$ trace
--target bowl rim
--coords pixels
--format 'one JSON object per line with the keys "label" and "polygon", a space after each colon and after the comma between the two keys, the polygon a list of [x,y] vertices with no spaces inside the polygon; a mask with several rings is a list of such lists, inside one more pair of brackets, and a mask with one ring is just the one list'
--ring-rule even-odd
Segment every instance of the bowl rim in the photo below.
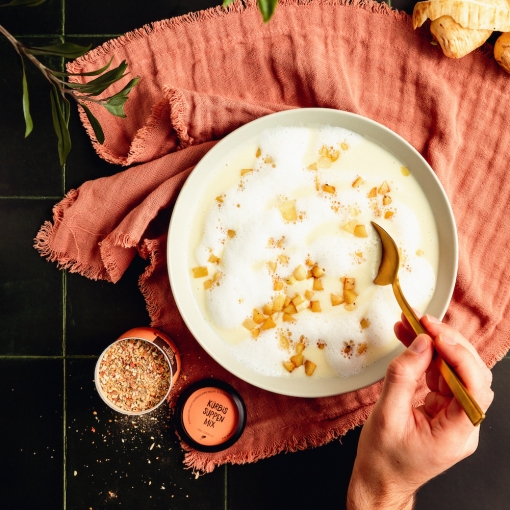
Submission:
{"label": "bowl rim", "polygon": [[307,381],[307,387],[300,383],[289,383],[290,378],[267,376],[256,373],[241,364],[228,351],[225,344],[212,330],[199,310],[192,292],[187,261],[189,233],[194,212],[200,204],[200,189],[207,189],[207,182],[213,179],[207,172],[229,149],[269,127],[314,124],[325,124],[342,127],[358,133],[394,154],[405,166],[409,167],[425,194],[431,207],[438,234],[440,250],[436,288],[431,302],[424,311],[442,319],[449,305],[456,281],[458,261],[458,239],[454,215],[446,193],[433,169],[415,148],[402,137],[382,124],[361,115],[345,111],[326,108],[300,108],[273,113],[247,123],[228,134],[205,154],[188,176],[177,198],[169,224],[167,244],[167,268],[173,297],[183,320],[193,336],[209,355],[225,369],[242,380],[262,389],[279,394],[297,397],[326,397],[354,391],[370,385],[382,379],[390,361],[405,348],[401,345],[363,370],[360,375],[345,378],[341,376]]}

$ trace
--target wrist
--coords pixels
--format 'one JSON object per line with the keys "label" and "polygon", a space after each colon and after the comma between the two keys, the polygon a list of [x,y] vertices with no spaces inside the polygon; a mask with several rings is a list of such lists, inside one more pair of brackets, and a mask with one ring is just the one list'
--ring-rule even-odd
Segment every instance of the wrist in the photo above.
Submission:
{"label": "wrist", "polygon": [[368,472],[362,473],[355,465],[350,482],[347,495],[347,510],[412,510],[414,507],[415,495],[415,491],[410,489],[399,486],[386,480],[375,479]]}

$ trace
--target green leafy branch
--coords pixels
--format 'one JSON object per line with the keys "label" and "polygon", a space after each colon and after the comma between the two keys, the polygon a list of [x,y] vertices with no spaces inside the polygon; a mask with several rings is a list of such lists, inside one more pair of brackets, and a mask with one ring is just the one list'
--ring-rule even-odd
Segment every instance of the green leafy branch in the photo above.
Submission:
{"label": "green leafy branch", "polygon": [[[70,73],[57,71],[49,68],[35,57],[39,55],[54,56],[70,59],[75,59],[89,51],[91,46],[87,47],[65,42],[54,45],[38,47],[24,44],[19,41],[0,24],[0,32],[12,45],[20,57],[22,70],[23,110],[25,122],[25,138],[33,131],[33,122],[30,112],[30,105],[25,66],[25,59],[34,64],[49,82],[51,86],[50,96],[54,129],[57,135],[60,164],[64,166],[68,155],[71,149],[71,142],[69,130],[70,106],[69,98],[73,100],[83,108],[92,127],[96,138],[100,144],[104,143],[105,137],[101,125],[86,103],[95,103],[104,107],[107,111],[116,116],[126,118],[124,107],[130,92],[139,81],[139,77],[132,78],[120,91],[108,97],[97,98],[102,94],[112,85],[127,76],[126,72],[128,65],[125,60],[115,68],[110,69],[113,59],[100,69],[84,73]],[[33,7],[41,4],[46,0],[13,0],[1,7],[23,6]],[[73,76],[90,76],[95,78],[84,84],[68,82],[68,78]]]}
{"label": "green leafy branch", "polygon": [[[264,23],[266,23],[270,20],[274,13],[278,2],[278,0],[257,0],[257,5],[262,15]],[[223,0],[223,7],[226,7],[234,2],[236,0]],[[25,0],[18,0],[21,1]],[[36,1],[38,0],[33,0]]]}

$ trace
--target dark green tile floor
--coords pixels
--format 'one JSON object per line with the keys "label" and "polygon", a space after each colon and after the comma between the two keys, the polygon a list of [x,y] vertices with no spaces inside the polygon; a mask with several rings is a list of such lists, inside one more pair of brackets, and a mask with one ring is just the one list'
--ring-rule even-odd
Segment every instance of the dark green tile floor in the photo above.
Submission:
{"label": "dark green tile floor", "polygon": [[[98,397],[93,382],[93,369],[97,356],[111,340],[132,327],[150,322],[136,283],[144,263],[136,260],[118,284],[90,281],[78,275],[62,272],[40,257],[32,247],[34,237],[43,222],[51,218],[51,208],[66,192],[87,180],[115,173],[119,168],[98,159],[74,111],[71,120],[72,149],[65,171],[59,165],[49,107],[48,90],[35,69],[27,67],[35,131],[25,140],[21,106],[21,74],[18,57],[4,39],[0,37],[0,323],[0,397],[4,409],[0,423],[0,454],[2,461],[0,508],[8,510],[78,510],[120,508],[128,510],[163,509],[190,510],[331,509],[342,509],[360,430],[351,431],[341,440],[313,450],[281,455],[250,465],[222,467],[199,479],[182,467],[182,454],[165,410],[137,419],[128,419],[109,410]],[[48,0],[37,8],[0,9],[0,24],[22,39],[46,46],[64,37],[71,41],[95,45],[147,23],[220,4],[213,0],[135,2],[123,0]],[[497,364],[494,370],[496,399],[483,426],[479,449],[475,454],[425,486],[418,495],[417,510],[501,510],[510,508],[510,432],[509,424],[510,357]],[[394,7],[412,12],[412,0],[394,0]],[[63,65],[58,59],[51,60],[51,67]]]}

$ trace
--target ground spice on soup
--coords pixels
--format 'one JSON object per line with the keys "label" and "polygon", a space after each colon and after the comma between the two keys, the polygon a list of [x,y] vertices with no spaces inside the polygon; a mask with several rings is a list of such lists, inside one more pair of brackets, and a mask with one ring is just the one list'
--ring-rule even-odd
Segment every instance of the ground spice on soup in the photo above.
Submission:
{"label": "ground spice on soup", "polygon": [[100,385],[106,396],[113,404],[124,410],[135,412],[145,411],[157,405],[165,396],[169,388],[171,377],[171,373],[167,359],[157,347],[148,341],[133,338],[121,340],[113,344],[105,353],[99,367]]}

